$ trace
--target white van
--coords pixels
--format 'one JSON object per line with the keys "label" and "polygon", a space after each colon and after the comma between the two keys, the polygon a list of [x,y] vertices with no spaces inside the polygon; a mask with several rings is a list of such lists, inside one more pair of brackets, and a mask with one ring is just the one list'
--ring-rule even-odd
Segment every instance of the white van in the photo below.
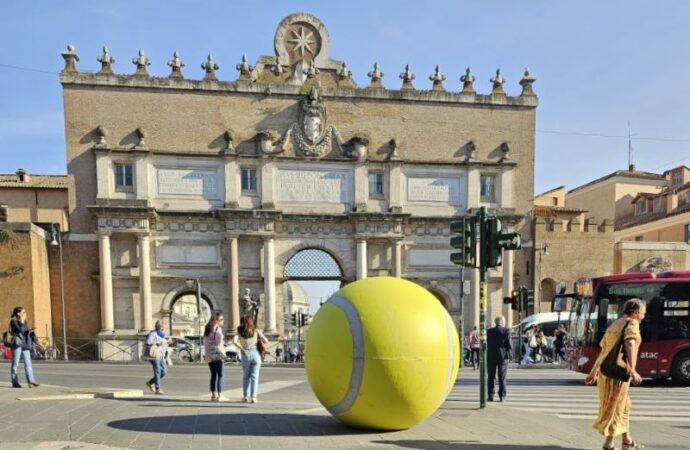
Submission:
{"label": "white van", "polygon": [[[529,316],[522,320],[519,325],[516,325],[511,328],[511,334],[513,336],[513,341],[514,349],[521,341],[520,333],[524,334],[527,329],[537,325],[539,325],[547,338],[547,348],[551,349],[555,331],[559,322],[559,314],[555,312],[548,312],[546,313],[536,313]],[[562,312],[560,315],[560,323],[564,325],[568,331],[569,326],[568,317],[568,313]]]}

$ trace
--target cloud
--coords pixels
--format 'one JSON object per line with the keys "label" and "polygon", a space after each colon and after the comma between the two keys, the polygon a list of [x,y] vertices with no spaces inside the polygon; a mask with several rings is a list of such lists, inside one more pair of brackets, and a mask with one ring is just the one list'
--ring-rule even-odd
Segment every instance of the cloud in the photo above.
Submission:
{"label": "cloud", "polygon": [[30,115],[26,114],[22,115],[14,115],[10,116],[6,112],[0,116],[0,134],[5,138],[36,136],[49,137],[62,136],[64,133],[64,118],[61,111],[43,111]]}

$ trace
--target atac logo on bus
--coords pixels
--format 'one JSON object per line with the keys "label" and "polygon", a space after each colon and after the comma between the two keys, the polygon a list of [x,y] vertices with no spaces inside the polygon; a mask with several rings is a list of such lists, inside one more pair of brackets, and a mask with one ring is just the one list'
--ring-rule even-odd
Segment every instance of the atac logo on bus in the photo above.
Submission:
{"label": "atac logo on bus", "polygon": [[640,359],[659,359],[659,352],[641,352],[639,355]]}

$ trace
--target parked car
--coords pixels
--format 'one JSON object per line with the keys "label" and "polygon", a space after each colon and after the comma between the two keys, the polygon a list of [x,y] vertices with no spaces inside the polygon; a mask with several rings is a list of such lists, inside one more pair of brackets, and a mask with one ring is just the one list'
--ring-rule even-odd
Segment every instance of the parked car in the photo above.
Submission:
{"label": "parked car", "polygon": [[228,360],[232,362],[237,362],[240,360],[241,356],[239,350],[236,345],[235,346],[232,342],[228,342],[225,346],[225,353]]}

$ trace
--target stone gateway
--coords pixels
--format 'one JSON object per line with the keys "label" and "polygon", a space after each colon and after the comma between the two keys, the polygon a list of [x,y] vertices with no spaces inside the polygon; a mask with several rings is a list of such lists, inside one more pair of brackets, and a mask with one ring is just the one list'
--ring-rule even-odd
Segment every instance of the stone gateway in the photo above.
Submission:
{"label": "stone gateway", "polygon": [[[239,75],[233,80],[227,65],[205,56],[196,80],[177,52],[169,62],[170,76],[151,77],[146,67],[166,61],[151,61],[139,50],[127,74],[120,74],[107,48],[98,59],[102,68],[96,72],[81,71],[75,46],[62,53],[66,65],[60,76],[64,95],[68,169],[76,188],[70,198],[70,233],[66,240],[70,268],[67,295],[80,296],[86,304],[80,316],[67,320],[99,324],[71,334],[100,337],[111,345],[102,345],[102,359],[114,358],[123,353],[106,351],[135,341],[159,319],[170,321],[173,334],[197,333],[189,320],[197,289],[186,281],[199,281],[203,316],[217,310],[226,314],[228,329],[236,328],[249,300],[258,306],[258,325],[274,342],[286,333],[282,314],[289,314],[285,266],[297,253],[318,249],[330,261],[311,265],[316,280],[321,266],[336,267],[327,277],[345,283],[372,276],[404,277],[430,290],[458,323],[461,297],[457,268],[449,262],[449,221],[485,206],[530,241],[530,228],[521,229],[533,192],[534,133],[537,99],[532,90],[534,80],[526,70],[520,82],[521,95],[506,95],[500,70],[491,79],[486,94],[477,94],[469,68],[459,81],[449,82],[436,66],[425,91],[411,85],[416,76],[408,66],[401,75],[400,89],[388,88],[381,68],[375,63],[369,86],[357,86],[345,62],[329,58],[330,37],[323,23],[311,14],[297,13],[282,19],[274,38],[274,55],[261,57],[252,65],[244,56],[235,67]],[[502,294],[516,283],[513,267],[521,259],[506,253],[502,270],[490,271],[489,315],[503,314]],[[464,320],[468,327],[478,322],[478,272],[469,269]],[[97,268],[86,262],[97,259]]]}

